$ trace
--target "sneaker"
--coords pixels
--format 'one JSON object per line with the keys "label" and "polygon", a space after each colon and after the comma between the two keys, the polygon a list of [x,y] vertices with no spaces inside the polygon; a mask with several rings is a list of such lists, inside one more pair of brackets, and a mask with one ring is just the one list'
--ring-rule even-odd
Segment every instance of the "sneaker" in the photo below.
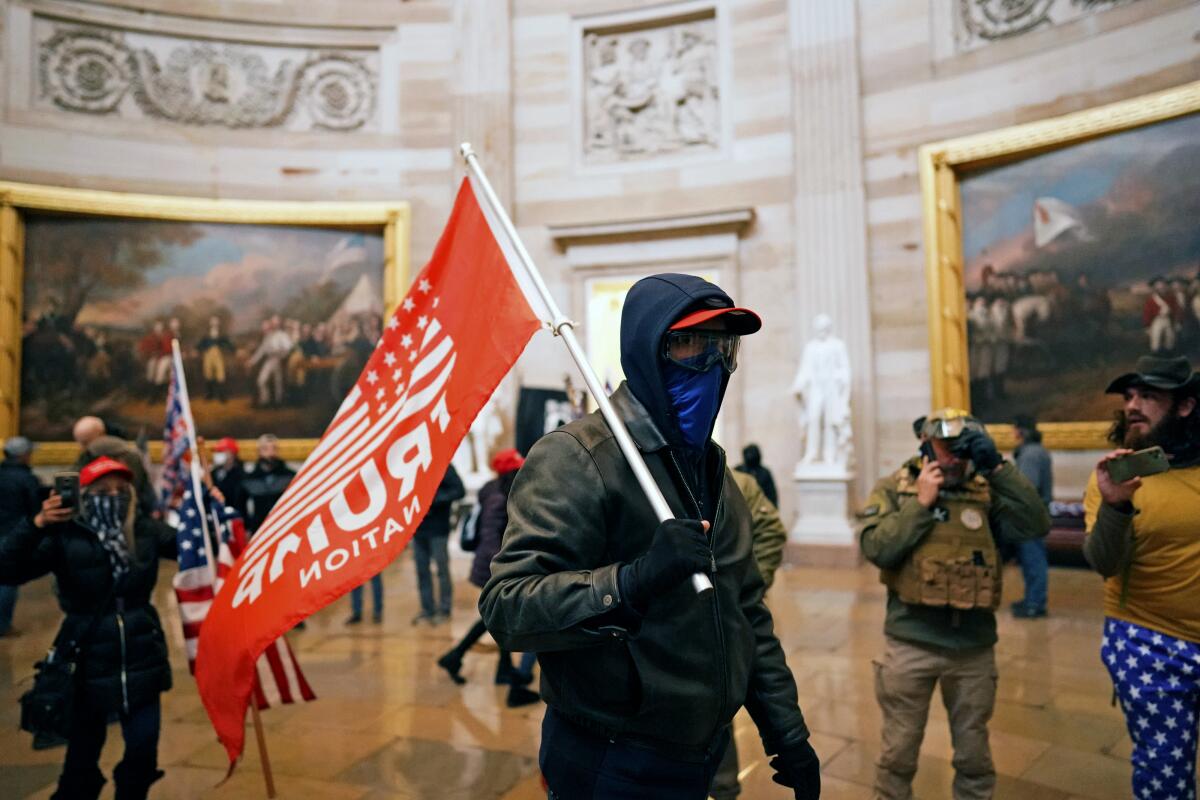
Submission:
{"label": "sneaker", "polygon": [[348,626],[360,624],[362,621],[362,616],[359,614],[352,614],[346,619],[344,624]]}
{"label": "sneaker", "polygon": [[418,626],[424,623],[425,624],[434,625],[434,616],[431,614],[422,612],[412,618],[411,623],[414,626]]}
{"label": "sneaker", "polygon": [[461,659],[453,650],[440,657],[437,662],[438,666],[447,671],[451,679],[458,685],[463,685],[468,681],[460,675],[461,665]]}
{"label": "sneaker", "polygon": [[1047,611],[1043,608],[1036,608],[1032,606],[1021,604],[1023,605],[1013,607],[1012,611],[1014,618],[1025,619],[1029,619],[1042,618],[1047,616]]}
{"label": "sneaker", "polygon": [[509,691],[506,703],[507,707],[514,708],[529,705],[540,701],[540,695],[537,693],[517,685],[513,685]]}
{"label": "sneaker", "polygon": [[381,611],[375,611],[372,616],[372,623],[377,625],[382,623],[383,616]]}

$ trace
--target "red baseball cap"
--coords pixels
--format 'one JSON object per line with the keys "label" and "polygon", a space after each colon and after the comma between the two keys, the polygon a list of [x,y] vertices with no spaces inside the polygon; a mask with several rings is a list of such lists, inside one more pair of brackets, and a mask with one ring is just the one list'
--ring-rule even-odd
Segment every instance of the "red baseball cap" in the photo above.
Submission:
{"label": "red baseball cap", "polygon": [[734,307],[708,308],[694,311],[685,315],[676,321],[670,326],[669,330],[675,331],[689,328],[718,317],[724,316],[724,321],[728,332],[738,335],[747,335],[755,333],[761,329],[762,323],[761,318],[754,312],[746,308]]}
{"label": "red baseball cap", "polygon": [[236,440],[232,437],[227,436],[220,439],[213,448],[214,451],[226,451],[236,454],[240,451]]}
{"label": "red baseball cap", "polygon": [[131,481],[133,477],[132,471],[125,465],[107,456],[101,456],[85,466],[80,473],[80,486],[87,486],[105,475],[112,473],[118,473]]}

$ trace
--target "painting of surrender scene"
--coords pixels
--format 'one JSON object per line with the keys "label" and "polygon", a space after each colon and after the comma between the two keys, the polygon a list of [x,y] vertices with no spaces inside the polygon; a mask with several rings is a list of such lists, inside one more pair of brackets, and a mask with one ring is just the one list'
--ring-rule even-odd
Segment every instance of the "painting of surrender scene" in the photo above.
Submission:
{"label": "painting of surrender scene", "polygon": [[382,235],[318,228],[30,215],[26,223],[20,431],[34,440],[70,440],[73,420],[92,413],[123,429],[125,435],[159,437],[164,420],[165,398],[171,375],[171,338],[180,340],[195,419],[201,436],[250,438],[268,431],[284,438],[318,438],[361,371],[382,331],[384,258]]}
{"label": "painting of surrender scene", "polygon": [[973,412],[989,423],[1010,423],[1016,413],[1033,413],[1042,422],[1109,420],[1115,403],[1102,393],[1108,381],[1147,353],[1185,355],[1200,361],[1200,115],[1191,115],[1099,138],[964,177],[961,186],[971,402]]}

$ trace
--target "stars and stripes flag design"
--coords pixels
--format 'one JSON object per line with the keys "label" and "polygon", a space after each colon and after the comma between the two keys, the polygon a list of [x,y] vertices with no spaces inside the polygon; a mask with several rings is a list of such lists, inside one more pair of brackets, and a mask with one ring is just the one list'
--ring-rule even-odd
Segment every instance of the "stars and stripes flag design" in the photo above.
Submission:
{"label": "stars and stripes flag design", "polygon": [[244,718],[259,655],[283,632],[378,573],[401,552],[420,523],[457,448],[476,415],[549,315],[510,254],[502,229],[477,200],[472,183],[464,179],[444,231],[434,253],[388,321],[374,352],[312,453],[230,571],[227,588],[216,596],[200,636],[196,672],[201,698],[232,762],[240,756],[244,742]]}
{"label": "stars and stripes flag design", "polygon": [[176,363],[168,389],[163,441],[164,445],[159,494],[161,508],[171,508],[176,506],[188,481],[188,469],[187,458],[189,451],[189,441],[187,427],[187,416],[184,412],[184,400],[187,392],[181,388],[182,371]]}
{"label": "stars and stripes flag design", "polygon": [[[163,482],[164,496],[168,492],[178,497],[177,556],[179,569],[172,582],[179,605],[189,669],[194,673],[200,632],[212,603],[237,555],[245,548],[246,536],[243,521],[235,509],[219,504],[205,494],[203,505],[192,489],[199,484],[198,476],[192,474],[191,463],[179,458],[174,483]],[[258,708],[263,709],[283,703],[314,700],[315,696],[285,638],[281,635],[264,653],[256,667],[257,677],[254,688]],[[194,453],[194,431],[181,359],[176,351],[173,366],[172,388],[169,392],[166,430],[179,438],[184,453]],[[215,563],[212,551],[214,544],[218,547]]]}

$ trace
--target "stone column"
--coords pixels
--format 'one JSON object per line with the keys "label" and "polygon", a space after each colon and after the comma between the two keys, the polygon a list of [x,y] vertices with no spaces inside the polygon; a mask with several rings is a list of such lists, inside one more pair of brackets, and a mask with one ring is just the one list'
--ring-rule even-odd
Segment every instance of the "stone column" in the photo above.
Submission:
{"label": "stone column", "polygon": [[[824,0],[789,0],[789,33],[792,79],[794,164],[793,233],[795,256],[796,355],[810,334],[813,317],[824,312],[834,319],[834,334],[846,342],[853,372],[852,401],[856,477],[845,501],[850,507],[869,489],[877,473],[874,382],[867,255],[856,3]],[[858,551],[848,525],[820,534],[799,526],[792,532],[789,554],[803,563],[854,563]],[[812,503],[811,494],[798,488],[797,504]],[[821,509],[822,516],[841,516],[833,509]]]}
{"label": "stone column", "polygon": [[454,44],[456,52],[451,90],[453,94],[453,122],[454,186],[467,173],[458,155],[458,144],[463,141],[471,141],[497,194],[511,214],[513,198],[513,172],[511,56],[512,28],[511,0],[489,0],[483,3],[472,0],[457,0],[454,4]]}

